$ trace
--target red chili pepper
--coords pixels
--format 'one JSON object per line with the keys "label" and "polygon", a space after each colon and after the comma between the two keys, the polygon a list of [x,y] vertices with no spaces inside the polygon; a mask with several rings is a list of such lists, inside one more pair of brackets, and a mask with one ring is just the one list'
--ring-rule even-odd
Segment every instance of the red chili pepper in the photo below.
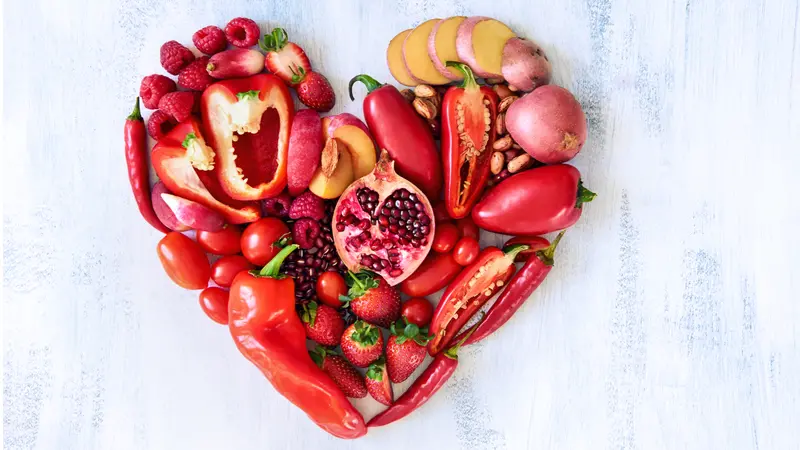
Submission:
{"label": "red chili pepper", "polygon": [[[458,357],[457,353],[464,341],[462,340],[456,345],[437,355],[430,364],[401,397],[385,410],[375,416],[367,423],[367,427],[377,427],[387,425],[403,418],[427,402],[450,378],[458,366]],[[466,339],[480,325],[480,321],[466,332]]]}
{"label": "red chili pepper", "polygon": [[444,97],[442,107],[442,157],[444,169],[445,199],[449,215],[456,220],[468,216],[486,186],[489,177],[490,167],[491,149],[496,137],[495,124],[497,114],[498,96],[490,87],[478,85],[470,68],[466,64],[448,61],[447,66],[456,68],[464,74],[464,80],[461,86],[450,87]]}
{"label": "red chili pepper", "polygon": [[515,262],[525,262],[539,251],[545,249],[550,246],[550,242],[545,238],[538,236],[518,236],[510,239],[504,244],[503,248],[504,248],[517,244],[529,245],[529,249],[519,252],[515,258]]}
{"label": "red chili pepper", "polygon": [[400,288],[401,292],[412,297],[423,297],[435,293],[446,286],[462,271],[462,267],[454,259],[452,253],[439,253],[431,252],[415,272],[400,284]]}
{"label": "red chili pepper", "polygon": [[149,179],[149,169],[147,157],[146,129],[140,112],[139,99],[137,96],[133,111],[126,119],[124,129],[125,156],[127,164],[129,179],[135,200],[142,216],[149,224],[159,231],[167,234],[171,231],[159,220],[152,206]]}
{"label": "red chili pepper", "polygon": [[503,286],[513,274],[515,270],[514,259],[518,252],[528,248],[524,245],[519,245],[508,248],[505,252],[495,247],[491,246],[484,249],[474,263],[464,268],[451,284],[447,288],[438,304],[429,328],[432,338],[428,345],[428,350],[431,355],[435,355],[448,346],[459,331],[480,308],[492,297],[498,288]]}
{"label": "red chili pepper", "polygon": [[442,171],[437,148],[429,127],[394,86],[383,85],[368,75],[362,74],[352,78],[349,83],[350,99],[354,100],[352,89],[355,82],[359,81],[365,84],[369,92],[363,102],[363,111],[366,122],[380,149],[386,149],[394,161],[397,172],[417,186],[432,200],[438,198],[442,182],[441,175]]}
{"label": "red chili pepper", "polygon": [[299,246],[290,244],[280,252],[259,272],[241,272],[235,277],[229,293],[229,328],[235,343],[244,356],[257,366],[279,393],[305,412],[316,424],[333,435],[342,438],[356,438],[366,434],[366,427],[362,416],[350,403],[332,379],[313,362],[307,351],[305,329],[295,310],[295,292],[293,279],[279,275],[280,267],[285,258]]}
{"label": "red chili pepper", "polygon": [[522,236],[534,236],[564,229],[574,224],[580,217],[584,203],[592,201],[596,194],[583,187],[580,177],[580,172],[572,165],[558,164],[528,170],[517,174],[505,180],[487,192],[472,210],[472,218],[480,228],[499,233]]}
{"label": "red chili pepper", "polygon": [[464,345],[476,343],[494,332],[508,321],[538,287],[550,272],[554,263],[553,257],[556,249],[564,233],[562,230],[550,246],[535,252],[535,257],[531,257],[514,276],[487,313],[484,321],[473,331],[472,335],[466,338]]}

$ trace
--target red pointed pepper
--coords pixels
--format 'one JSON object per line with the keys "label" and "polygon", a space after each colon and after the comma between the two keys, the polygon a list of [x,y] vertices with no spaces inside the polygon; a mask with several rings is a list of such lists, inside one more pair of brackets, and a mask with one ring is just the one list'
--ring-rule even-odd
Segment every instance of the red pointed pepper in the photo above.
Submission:
{"label": "red pointed pepper", "polygon": [[450,87],[445,94],[442,105],[442,128],[441,139],[444,174],[445,201],[450,218],[459,219],[467,217],[486,186],[489,177],[492,146],[496,138],[495,123],[497,115],[498,96],[490,87],[478,85],[470,68],[462,63],[448,62],[446,66],[458,68],[464,75],[464,82],[459,86]]}
{"label": "red pointed pepper", "polygon": [[295,292],[293,279],[284,277],[279,274],[280,267],[285,258],[299,246],[290,244],[280,252],[259,272],[241,272],[235,277],[229,293],[229,328],[236,345],[245,357],[258,367],[278,392],[303,411],[319,426],[333,435],[342,438],[356,438],[366,434],[366,427],[362,416],[350,403],[332,379],[314,363],[307,350],[305,329],[295,310]]}

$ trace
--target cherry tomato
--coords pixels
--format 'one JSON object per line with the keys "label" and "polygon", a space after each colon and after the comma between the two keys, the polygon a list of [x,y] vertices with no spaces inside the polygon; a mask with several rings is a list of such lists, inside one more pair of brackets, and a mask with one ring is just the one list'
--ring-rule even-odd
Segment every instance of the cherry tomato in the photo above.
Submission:
{"label": "cherry tomato", "polygon": [[162,265],[168,276],[177,284],[186,289],[194,290],[203,289],[207,286],[211,272],[209,263],[206,255],[198,244],[183,234],[174,231],[169,233],[158,242],[157,252]]}
{"label": "cherry tomato", "polygon": [[451,253],[430,253],[429,255],[412,275],[401,283],[400,288],[401,292],[412,297],[420,297],[429,295],[438,291],[446,286],[460,273],[463,268],[454,260]]}
{"label": "cherry tomato", "polygon": [[516,244],[525,244],[530,246],[530,249],[519,252],[515,258],[515,262],[524,262],[526,261],[539,250],[543,250],[551,245],[548,240],[540,236],[527,237],[521,236],[523,237],[515,237],[510,239],[504,244],[504,248]]}
{"label": "cherry tomato", "polygon": [[462,237],[456,244],[453,251],[453,257],[458,264],[465,266],[472,264],[477,258],[480,252],[480,246],[478,241],[471,237]]}
{"label": "cherry tomato", "polygon": [[256,266],[252,264],[244,257],[240,255],[228,255],[220,258],[211,265],[211,279],[218,285],[224,287],[230,287],[235,276],[242,271],[254,270]]}
{"label": "cherry tomato", "polygon": [[427,326],[431,319],[434,311],[431,303],[426,298],[420,297],[414,297],[405,302],[402,306],[401,315],[408,323],[412,323],[421,328]]}
{"label": "cherry tomato", "polygon": [[228,291],[217,287],[208,287],[199,294],[199,302],[201,307],[208,317],[219,324],[228,325],[228,307],[229,295]]}
{"label": "cherry tomato", "polygon": [[334,308],[338,308],[341,307],[342,303],[339,299],[339,295],[346,295],[348,291],[344,278],[337,272],[332,271],[328,271],[321,274],[318,278],[316,284],[316,292],[321,302]]}
{"label": "cherry tomato", "polygon": [[480,238],[480,230],[471,218],[467,217],[456,221],[456,225],[462,237],[471,237],[477,240],[481,239]]}
{"label": "cherry tomato", "polygon": [[437,224],[432,244],[432,248],[435,252],[442,253],[446,253],[451,251],[461,235],[456,225],[449,222],[446,222],[441,224]]}
{"label": "cherry tomato", "polygon": [[216,255],[234,255],[241,252],[241,237],[242,233],[240,227],[233,225],[227,225],[220,231],[215,232],[201,231],[197,230],[197,242],[206,252]]}
{"label": "cherry tomato", "polygon": [[241,241],[242,254],[252,263],[261,266],[265,265],[282,249],[277,243],[284,237],[289,235],[289,230],[285,223],[276,218],[270,217],[263,218],[249,225],[242,234]]}

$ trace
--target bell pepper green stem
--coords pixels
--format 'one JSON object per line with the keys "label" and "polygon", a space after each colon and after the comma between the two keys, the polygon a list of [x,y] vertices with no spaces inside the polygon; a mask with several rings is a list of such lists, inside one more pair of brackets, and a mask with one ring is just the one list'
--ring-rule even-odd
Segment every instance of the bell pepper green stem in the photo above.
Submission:
{"label": "bell pepper green stem", "polygon": [[139,97],[136,97],[136,100],[134,108],[132,112],[128,117],[127,115],[127,120],[138,121],[139,121],[143,120],[140,112],[140,108]]}
{"label": "bell pepper green stem", "polygon": [[278,279],[283,277],[279,273],[283,261],[295,250],[300,247],[296,243],[285,247],[266,265],[258,272],[258,276]]}
{"label": "bell pepper green stem", "polygon": [[361,74],[352,78],[349,83],[348,88],[350,98],[353,102],[355,100],[354,98],[352,89],[355,82],[359,81],[363,83],[366,87],[369,93],[383,86],[382,84],[370,76],[365,74]]}
{"label": "bell pepper green stem", "polygon": [[536,255],[545,265],[549,266],[553,266],[554,262],[554,254],[557,247],[560,241],[565,234],[565,230],[562,230],[557,236],[553,242],[546,248],[542,250],[537,251]]}
{"label": "bell pepper green stem", "polygon": [[578,209],[582,208],[582,204],[590,202],[596,197],[597,194],[589,190],[583,186],[582,180],[579,180],[577,193],[576,198],[576,203],[575,207]]}
{"label": "bell pepper green stem", "polygon": [[463,75],[463,81],[459,87],[464,88],[462,89],[476,90],[479,88],[475,76],[470,67],[463,63],[455,61],[447,61],[445,66],[455,68],[460,71]]}

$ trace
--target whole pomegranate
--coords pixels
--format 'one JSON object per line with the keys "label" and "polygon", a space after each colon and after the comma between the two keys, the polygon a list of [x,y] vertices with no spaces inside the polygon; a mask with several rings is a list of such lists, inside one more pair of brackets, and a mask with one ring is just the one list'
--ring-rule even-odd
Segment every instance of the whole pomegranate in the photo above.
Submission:
{"label": "whole pomegranate", "polygon": [[413,273],[429,253],[435,229],[434,213],[428,200],[421,190],[395,172],[394,163],[384,149],[372,172],[351,184],[342,194],[336,206],[333,218],[333,237],[337,253],[348,269],[356,273],[364,268],[378,273],[392,286],[401,282]]}

